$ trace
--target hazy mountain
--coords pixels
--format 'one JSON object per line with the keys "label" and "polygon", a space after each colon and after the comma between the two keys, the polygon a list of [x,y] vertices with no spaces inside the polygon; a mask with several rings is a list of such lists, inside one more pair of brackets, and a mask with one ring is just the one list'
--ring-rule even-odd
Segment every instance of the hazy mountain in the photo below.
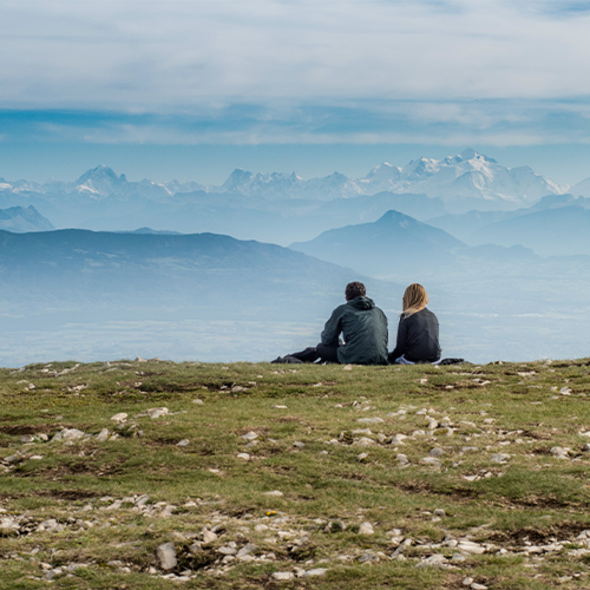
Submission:
{"label": "hazy mountain", "polygon": [[25,208],[18,206],[0,210],[0,229],[18,233],[41,231],[46,231],[55,229],[49,220],[43,216],[39,214],[37,210],[32,206]]}
{"label": "hazy mountain", "polygon": [[324,232],[316,238],[308,242],[291,244],[291,248],[337,264],[349,266],[372,276],[387,276],[394,272],[404,272],[413,268],[425,269],[442,264],[448,264],[452,259],[452,252],[457,249],[464,248],[465,244],[444,231],[420,222],[404,214],[391,210],[375,222],[349,226]]}

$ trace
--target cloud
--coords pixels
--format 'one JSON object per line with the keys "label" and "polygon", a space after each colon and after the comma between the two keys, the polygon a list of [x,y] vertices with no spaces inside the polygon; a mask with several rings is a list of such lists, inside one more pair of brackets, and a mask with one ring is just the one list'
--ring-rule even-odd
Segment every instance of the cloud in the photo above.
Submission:
{"label": "cloud", "polygon": [[[352,99],[429,100],[512,98],[537,99],[590,96],[590,54],[587,50],[588,3],[550,1],[514,3],[503,0],[454,1],[312,0],[198,0],[188,1],[74,0],[6,1],[0,5],[4,32],[0,40],[0,52],[11,57],[0,62],[0,108],[64,108],[159,112],[196,112],[214,105],[242,102],[259,103],[289,99],[305,102]],[[556,11],[576,18],[549,18]]]}
{"label": "cloud", "polygon": [[95,111],[0,111],[0,127],[4,134],[4,142],[71,143],[103,144],[190,145],[217,144],[223,145],[298,144],[421,144],[457,146],[480,145],[505,146],[574,143],[590,143],[589,108],[584,101],[547,101],[503,100],[473,101],[348,101],[338,104],[302,104],[296,101],[270,102],[266,105],[243,103],[210,107],[197,114],[114,113]]}

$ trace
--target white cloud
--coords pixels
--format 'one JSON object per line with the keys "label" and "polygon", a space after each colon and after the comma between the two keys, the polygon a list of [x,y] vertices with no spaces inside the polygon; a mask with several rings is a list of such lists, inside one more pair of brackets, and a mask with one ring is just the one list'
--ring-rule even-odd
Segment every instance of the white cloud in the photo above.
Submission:
{"label": "white cloud", "polygon": [[0,40],[0,54],[11,57],[0,62],[0,108],[36,107],[163,111],[198,111],[202,106],[243,101],[263,102],[287,98],[297,101],[361,99],[408,100],[474,98],[549,98],[590,95],[590,54],[587,50],[587,35],[590,19],[583,2],[550,3],[525,1],[518,5],[504,0],[446,1],[321,0],[216,0],[120,1],[104,0],[6,0],[0,4],[0,16],[4,32]]}

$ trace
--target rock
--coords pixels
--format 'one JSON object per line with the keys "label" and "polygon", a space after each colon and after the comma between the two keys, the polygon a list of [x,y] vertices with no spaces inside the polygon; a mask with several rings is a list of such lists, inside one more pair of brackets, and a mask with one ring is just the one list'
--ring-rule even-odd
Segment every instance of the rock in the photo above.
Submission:
{"label": "rock", "polygon": [[439,447],[434,447],[429,451],[429,455],[433,457],[440,457],[445,454],[445,450]]}
{"label": "rock", "polygon": [[428,425],[428,429],[431,430],[435,430],[438,428],[439,424],[436,420],[432,419],[430,419]]}
{"label": "rock", "polygon": [[446,558],[441,554],[435,553],[427,558],[423,561],[418,564],[417,567],[440,567],[447,564]]}
{"label": "rock", "polygon": [[343,370],[347,370],[348,371],[352,370],[352,365],[347,365],[343,367]]}
{"label": "rock", "polygon": [[325,568],[316,568],[306,571],[303,575],[303,577],[311,577],[324,576],[328,570]]}
{"label": "rock", "polygon": [[463,585],[466,586],[470,586],[473,582],[474,581],[472,577],[466,577],[462,582]]}
{"label": "rock", "polygon": [[248,556],[252,553],[257,550],[257,546],[255,544],[249,543],[248,543],[240,549],[237,553],[236,557],[239,559],[243,557]]}
{"label": "rock", "polygon": [[360,525],[359,530],[359,534],[364,535],[373,535],[374,531],[372,526],[370,522],[364,522]]}
{"label": "rock", "polygon": [[475,582],[470,585],[471,590],[487,590],[487,586],[477,583],[476,584]]}
{"label": "rock", "polygon": [[463,540],[459,540],[459,543],[457,547],[458,550],[466,553],[477,554],[483,554],[485,551],[485,547],[479,544],[472,541],[465,539],[461,539]]}
{"label": "rock", "polygon": [[249,442],[254,440],[258,438],[260,436],[255,432],[251,431],[241,436],[242,439]]}
{"label": "rock", "polygon": [[138,356],[135,358],[135,362],[143,363],[148,362],[148,361],[140,356]]}
{"label": "rock", "polygon": [[368,457],[370,455],[367,453],[361,453],[356,456],[356,461],[361,462],[365,461]]}
{"label": "rock", "polygon": [[272,574],[272,578],[279,581],[288,581],[293,579],[294,577],[294,573],[292,572],[275,572]]}
{"label": "rock", "polygon": [[203,542],[204,544],[208,544],[214,542],[218,538],[217,534],[212,531],[206,528],[203,532]]}
{"label": "rock", "polygon": [[116,423],[124,423],[127,419],[129,414],[125,413],[118,413],[111,417],[111,421],[115,422]]}
{"label": "rock", "polygon": [[440,468],[442,464],[441,463],[437,458],[428,456],[430,457],[425,457],[421,459],[421,463],[422,463],[433,466],[433,467]]}
{"label": "rock", "polygon": [[159,546],[157,549],[157,556],[160,561],[161,569],[167,570],[171,570],[176,566],[177,562],[176,555],[176,551],[173,543],[169,542]]}
{"label": "rock", "polygon": [[405,435],[401,434],[397,434],[392,437],[391,445],[395,445],[404,444],[403,440],[409,438]]}
{"label": "rock", "polygon": [[446,517],[446,513],[444,509],[437,509],[434,511],[434,515],[443,518],[441,517]]}
{"label": "rock", "polygon": [[274,405],[273,404],[272,409],[287,409],[287,406],[285,405]]}
{"label": "rock", "polygon": [[356,444],[363,447],[370,446],[376,444],[375,441],[369,438],[365,437],[361,437],[357,442],[356,440]]}
{"label": "rock", "polygon": [[167,407],[159,407],[157,408],[151,408],[147,410],[146,411],[147,415],[152,419],[156,419],[158,418],[169,414],[169,411]]}
{"label": "rock", "polygon": [[204,401],[201,399],[194,399],[192,403],[199,405],[204,405]]}
{"label": "rock", "polygon": [[250,459],[250,455],[247,453],[238,453],[236,457],[245,461],[249,461]]}
{"label": "rock", "polygon": [[55,434],[51,441],[60,441],[58,440],[72,441],[79,440],[83,438],[85,433],[77,429],[73,428],[74,429],[64,429]]}
{"label": "rock", "polygon": [[20,442],[25,443],[31,443],[35,441],[35,440],[33,436],[29,434],[30,435],[24,435],[19,438]]}
{"label": "rock", "polygon": [[245,391],[247,391],[247,388],[240,386],[236,386],[238,385],[231,387],[231,393],[239,393]]}
{"label": "rock", "polygon": [[283,492],[282,492],[278,490],[273,490],[275,491],[271,491],[263,493],[263,495],[277,497],[281,497],[284,495]]}
{"label": "rock", "polygon": [[589,445],[588,443],[584,445],[583,450],[585,452],[590,452],[590,443]]}
{"label": "rock", "polygon": [[292,445],[293,447],[301,449],[305,447],[305,445],[303,442],[299,441],[294,441]]}
{"label": "rock", "polygon": [[564,448],[557,446],[550,448],[550,450],[551,454],[557,458],[560,459],[568,459],[568,453],[569,449],[568,448]]}
{"label": "rock", "polygon": [[105,442],[109,437],[109,431],[107,428],[103,428],[96,436],[95,439],[99,442]]}
{"label": "rock", "polygon": [[374,424],[383,423],[384,421],[383,419],[378,417],[373,417],[375,418],[362,418],[357,420],[358,423],[367,424]]}
{"label": "rock", "polygon": [[218,548],[217,551],[219,553],[227,556],[228,555],[235,555],[237,552],[236,548],[232,547],[228,545],[225,545]]}
{"label": "rock", "polygon": [[28,459],[33,460],[41,460],[45,457],[41,455],[33,455]]}
{"label": "rock", "polygon": [[184,447],[188,446],[190,441],[187,439],[183,439],[177,443],[176,446],[183,447]]}
{"label": "rock", "polygon": [[492,455],[491,459],[492,461],[497,463],[502,464],[509,460],[511,456],[508,454],[503,453],[500,453]]}

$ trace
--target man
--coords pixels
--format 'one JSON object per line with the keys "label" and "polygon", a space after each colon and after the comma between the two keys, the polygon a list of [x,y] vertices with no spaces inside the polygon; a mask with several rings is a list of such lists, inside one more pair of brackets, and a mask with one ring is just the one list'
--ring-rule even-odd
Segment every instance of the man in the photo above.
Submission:
{"label": "man", "polygon": [[321,342],[315,347],[311,347],[283,358],[279,357],[274,362],[315,362],[318,358],[322,362],[371,365],[387,364],[387,356],[388,332],[387,319],[382,310],[376,307],[372,299],[366,297],[366,287],[358,281],[347,284],[345,292],[346,303],[336,308],[327,322],[321,335]]}

